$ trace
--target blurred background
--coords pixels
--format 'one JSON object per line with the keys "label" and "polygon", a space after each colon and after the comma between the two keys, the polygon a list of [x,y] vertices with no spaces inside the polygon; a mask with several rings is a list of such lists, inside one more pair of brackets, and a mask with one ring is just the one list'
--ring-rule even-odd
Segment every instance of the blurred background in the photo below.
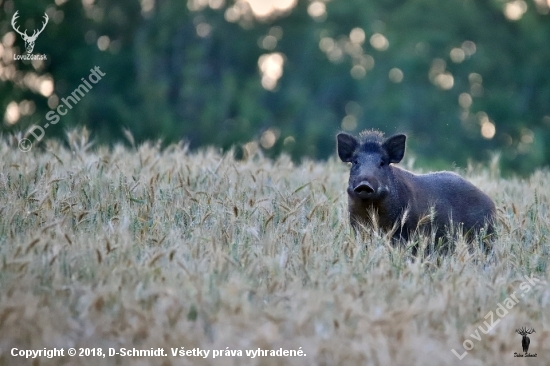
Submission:
{"label": "blurred background", "polygon": [[[416,158],[416,164],[434,168],[464,167],[469,161],[486,162],[499,153],[502,172],[525,174],[550,163],[550,59],[550,0],[113,0],[0,0],[0,105],[2,134],[25,132],[33,125],[45,125],[47,112],[54,111],[90,74],[95,65],[106,75],[56,124],[48,128],[45,137],[56,137],[75,126],[87,126],[98,144],[110,144],[124,140],[124,128],[132,132],[136,142],[161,139],[164,144],[185,140],[194,148],[211,145],[245,154],[261,149],[265,155],[275,157],[285,152],[298,161],[302,158],[324,159],[335,154],[335,134],[341,130],[356,133],[367,128],[377,128],[388,134],[403,132],[409,134],[408,146]],[[18,10],[17,26],[31,34],[42,27],[45,12],[50,21],[38,37],[32,54],[45,54],[48,60],[16,61],[13,56],[26,53],[22,37],[14,31],[10,21]]]}

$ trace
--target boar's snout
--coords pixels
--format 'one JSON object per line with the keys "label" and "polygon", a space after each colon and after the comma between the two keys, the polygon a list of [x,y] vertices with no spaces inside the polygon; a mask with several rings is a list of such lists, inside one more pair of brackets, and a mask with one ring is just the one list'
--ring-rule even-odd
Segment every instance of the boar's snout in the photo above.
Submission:
{"label": "boar's snout", "polygon": [[361,181],[357,186],[352,189],[354,193],[358,198],[365,199],[371,198],[374,194],[375,193],[375,189],[373,187],[370,183],[366,181]]}
{"label": "boar's snout", "polygon": [[350,185],[348,188],[348,193],[350,197],[362,200],[378,200],[382,199],[386,197],[388,193],[387,187],[380,185],[375,182],[370,182],[366,180],[362,180],[354,186]]}

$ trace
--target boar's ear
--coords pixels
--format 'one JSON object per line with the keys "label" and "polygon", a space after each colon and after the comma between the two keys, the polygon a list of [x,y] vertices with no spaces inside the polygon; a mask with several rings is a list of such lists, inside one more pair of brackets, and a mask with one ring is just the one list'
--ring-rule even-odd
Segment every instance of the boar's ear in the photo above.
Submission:
{"label": "boar's ear", "polygon": [[354,153],[359,144],[355,137],[349,134],[342,132],[337,135],[337,151],[340,158],[344,162],[351,162]]}
{"label": "boar's ear", "polygon": [[404,155],[405,151],[405,146],[406,136],[402,134],[398,134],[390,137],[384,141],[383,145],[389,157],[390,163],[399,163],[402,159]]}

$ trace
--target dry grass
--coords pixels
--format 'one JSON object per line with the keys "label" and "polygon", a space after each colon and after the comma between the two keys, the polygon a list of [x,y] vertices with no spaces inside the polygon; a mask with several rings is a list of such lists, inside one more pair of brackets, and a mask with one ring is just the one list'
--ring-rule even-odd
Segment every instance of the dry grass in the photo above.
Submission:
{"label": "dry grass", "polygon": [[[434,255],[414,261],[404,248],[393,249],[382,235],[372,235],[363,241],[353,236],[348,223],[345,191],[348,167],[332,159],[326,163],[306,162],[296,166],[285,156],[274,162],[257,156],[243,162],[210,150],[190,154],[183,146],[172,146],[163,151],[148,144],[135,149],[88,147],[86,133],[69,135],[70,150],[50,140],[46,148],[21,153],[14,142],[4,137],[0,142],[0,364],[28,363],[9,354],[12,348],[26,349],[88,347],[164,348],[169,355],[171,347],[199,348],[211,350],[288,349],[302,348],[307,357],[224,357],[213,359],[169,357],[147,358],[40,358],[40,364],[277,365],[541,365],[550,363],[548,266],[550,218],[550,172],[540,170],[527,179],[503,179],[488,171],[477,170],[467,173],[469,179],[495,199],[499,211],[498,236],[493,253],[486,257],[480,250],[468,251],[465,242],[458,242],[455,253],[446,257]],[[451,351],[463,352],[462,343],[485,321],[483,317],[519,287],[525,273],[542,279],[488,334],[480,333],[481,339],[461,362]],[[513,331],[522,326],[534,327],[530,351],[539,355],[531,359],[513,358],[513,352],[521,352],[521,337]]]}

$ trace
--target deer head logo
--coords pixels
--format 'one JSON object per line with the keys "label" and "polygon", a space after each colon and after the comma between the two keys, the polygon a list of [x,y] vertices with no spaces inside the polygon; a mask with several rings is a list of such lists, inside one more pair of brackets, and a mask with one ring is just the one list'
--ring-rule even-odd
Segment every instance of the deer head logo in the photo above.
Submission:
{"label": "deer head logo", "polygon": [[524,328],[516,329],[516,333],[522,335],[522,343],[523,353],[527,353],[529,348],[530,342],[530,338],[526,335],[529,334],[535,333],[535,330],[532,328],[527,329],[523,327]]}
{"label": "deer head logo", "polygon": [[39,31],[35,30],[31,36],[27,35],[27,29],[25,32],[21,32],[16,24],[16,20],[19,16],[18,15],[18,11],[16,11],[12,18],[11,24],[13,28],[17,33],[21,35],[25,43],[25,49],[28,54],[32,53],[36,40],[38,36],[44,29],[47,24],[49,19],[47,15],[48,14],[44,14],[45,21],[43,23],[42,27]]}

